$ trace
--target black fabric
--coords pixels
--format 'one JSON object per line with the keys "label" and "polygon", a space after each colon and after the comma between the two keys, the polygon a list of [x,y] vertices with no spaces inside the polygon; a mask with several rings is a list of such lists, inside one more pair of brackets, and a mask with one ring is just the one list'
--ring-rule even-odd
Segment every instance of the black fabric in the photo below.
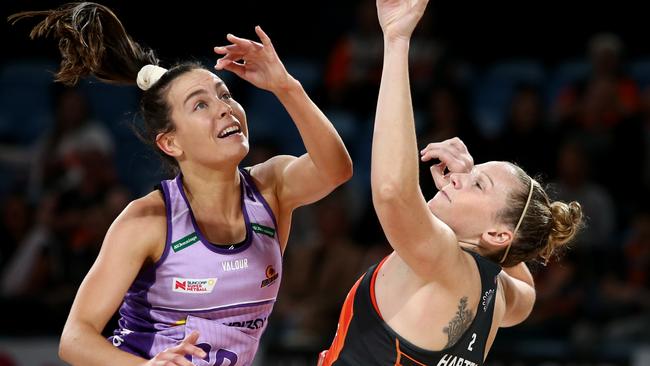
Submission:
{"label": "black fabric", "polygon": [[470,252],[475,259],[480,273],[482,288],[480,301],[477,309],[473,309],[475,316],[473,322],[456,344],[446,349],[434,352],[422,349],[412,344],[393,331],[383,320],[373,307],[370,288],[373,275],[378,265],[371,266],[361,281],[355,295],[353,308],[354,314],[351,320],[343,348],[333,365],[338,366],[376,365],[431,366],[468,366],[483,365],[483,357],[492,322],[497,285],[497,276],[501,270],[499,266],[476,254]]}

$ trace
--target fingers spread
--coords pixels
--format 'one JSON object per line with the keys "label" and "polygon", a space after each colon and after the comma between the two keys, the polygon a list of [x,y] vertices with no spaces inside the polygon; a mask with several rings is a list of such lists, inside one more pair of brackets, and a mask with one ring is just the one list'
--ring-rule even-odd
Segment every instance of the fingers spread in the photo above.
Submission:
{"label": "fingers spread", "polygon": [[243,77],[246,69],[243,63],[238,63],[232,60],[226,59],[219,59],[215,67],[216,70],[226,70],[234,73],[240,77]]}
{"label": "fingers spread", "polygon": [[238,53],[242,54],[246,52],[246,51],[242,46],[235,44],[229,44],[231,45],[224,46],[220,46],[214,47],[214,52],[218,54]]}
{"label": "fingers spread", "polygon": [[273,47],[272,43],[268,35],[262,30],[261,25],[260,27],[259,25],[255,27],[255,31],[264,46],[272,49]]}
{"label": "fingers spread", "polygon": [[227,39],[231,42],[241,47],[245,50],[251,50],[262,49],[263,45],[257,42],[250,40],[238,37],[231,34],[227,34]]}

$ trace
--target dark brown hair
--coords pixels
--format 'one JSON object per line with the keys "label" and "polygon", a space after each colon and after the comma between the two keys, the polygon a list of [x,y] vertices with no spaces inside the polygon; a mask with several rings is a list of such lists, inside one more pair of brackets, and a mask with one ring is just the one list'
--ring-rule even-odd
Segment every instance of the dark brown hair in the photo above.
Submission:
{"label": "dark brown hair", "polygon": [[[44,17],[32,30],[30,34],[31,38],[51,36],[57,40],[62,59],[60,68],[56,75],[56,81],[72,86],[85,76],[93,76],[104,82],[114,84],[135,84],[138,73],[142,67],[148,64],[159,65],[159,60],[152,50],[141,46],[128,35],[121,22],[112,10],[103,5],[91,2],[66,4],[54,10],[34,11],[26,11],[11,15],[8,19],[12,24],[25,18]],[[201,65],[194,63],[183,63],[170,68],[151,88],[143,92],[140,107],[144,122],[141,128],[136,129],[136,133],[141,140],[154,148],[174,172],[179,168],[175,159],[165,154],[157,148],[155,141],[157,134],[175,130],[171,117],[171,108],[166,98],[170,83],[179,76],[194,69],[204,69]]]}
{"label": "dark brown hair", "polygon": [[[551,201],[546,191],[541,185],[538,179],[532,179],[523,169],[513,164],[509,164],[515,168],[518,180],[521,184],[518,189],[513,189],[509,194],[507,201],[506,208],[497,213],[497,218],[502,222],[509,224],[514,228],[523,213],[521,225],[515,234],[509,251],[502,265],[507,268],[521,262],[540,258],[545,264],[572,240],[584,225],[581,205],[574,201],[567,203],[559,201]],[[505,249],[489,256],[494,261],[498,263],[505,253]],[[524,209],[530,189],[532,183],[533,189],[529,205],[524,214]]]}

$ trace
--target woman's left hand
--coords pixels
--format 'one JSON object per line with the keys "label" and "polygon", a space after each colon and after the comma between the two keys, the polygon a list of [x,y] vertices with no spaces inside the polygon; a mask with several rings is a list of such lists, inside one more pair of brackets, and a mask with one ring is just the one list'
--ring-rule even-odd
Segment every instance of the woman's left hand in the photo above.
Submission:
{"label": "woman's left hand", "polygon": [[457,137],[455,137],[438,143],[430,143],[425,148],[420,151],[422,161],[425,162],[435,159],[440,160],[440,163],[432,165],[430,169],[437,189],[441,189],[445,185],[449,183],[449,175],[444,173],[447,169],[451,173],[467,173],[471,172],[474,166],[474,161],[472,157],[469,153],[465,144]]}
{"label": "woman's left hand", "polygon": [[278,56],[267,34],[262,30],[260,26],[256,26],[255,31],[262,43],[228,34],[227,38],[231,43],[230,45],[214,48],[215,53],[223,56],[216,61],[215,70],[220,70],[224,69],[234,73],[257,87],[274,93],[290,86],[296,81],[287,71]]}

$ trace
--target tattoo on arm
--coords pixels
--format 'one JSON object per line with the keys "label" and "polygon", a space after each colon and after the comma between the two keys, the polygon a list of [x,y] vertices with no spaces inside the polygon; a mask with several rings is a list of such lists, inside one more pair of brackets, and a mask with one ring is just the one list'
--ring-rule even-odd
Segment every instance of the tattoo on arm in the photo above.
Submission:
{"label": "tattoo on arm", "polygon": [[460,339],[462,335],[469,327],[472,321],[473,317],[472,311],[467,308],[468,298],[465,296],[460,299],[460,302],[456,314],[454,318],[450,321],[448,326],[443,328],[443,332],[448,335],[448,341],[445,348],[452,346]]}

